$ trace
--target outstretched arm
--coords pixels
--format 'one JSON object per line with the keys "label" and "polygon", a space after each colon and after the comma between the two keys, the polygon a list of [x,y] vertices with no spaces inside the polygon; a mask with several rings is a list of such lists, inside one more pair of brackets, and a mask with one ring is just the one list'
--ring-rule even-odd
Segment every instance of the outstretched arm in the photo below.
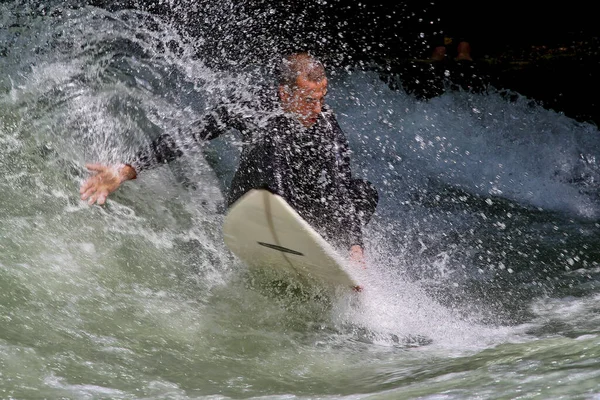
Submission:
{"label": "outstretched arm", "polygon": [[185,148],[191,144],[195,144],[214,139],[225,133],[231,127],[241,130],[245,127],[242,120],[228,112],[226,106],[221,105],[190,126],[179,130],[177,138],[182,139],[179,143],[175,138],[168,134],[162,134],[157,138],[147,147],[140,150],[136,155],[135,160],[132,165],[137,172],[144,170],[153,168],[159,165],[171,162],[183,156]]}
{"label": "outstretched arm", "polygon": [[139,151],[135,157],[135,161],[131,164],[112,165],[94,164],[86,164],[86,168],[93,173],[80,187],[81,200],[88,200],[89,205],[96,203],[100,205],[104,204],[108,196],[117,190],[123,182],[136,178],[139,171],[151,168],[160,164],[170,162],[183,155],[183,151],[179,148],[174,140],[168,134],[163,134],[150,144],[150,146]]}
{"label": "outstretched arm", "polygon": [[[122,183],[128,180],[135,179],[140,171],[152,168],[164,163],[170,162],[182,156],[184,152],[173,137],[167,134],[163,134],[156,139],[146,148],[141,149],[137,154],[132,164],[124,164],[115,166],[98,164],[87,164],[86,166],[93,174],[80,187],[81,200],[88,200],[88,204],[92,205],[96,203],[100,205],[104,204],[108,196],[119,188]],[[238,127],[239,123],[228,115],[224,107],[220,107],[217,111],[206,116],[198,124],[189,128],[187,133],[180,132],[180,136],[190,137],[196,142],[200,142],[218,137],[230,126]]]}

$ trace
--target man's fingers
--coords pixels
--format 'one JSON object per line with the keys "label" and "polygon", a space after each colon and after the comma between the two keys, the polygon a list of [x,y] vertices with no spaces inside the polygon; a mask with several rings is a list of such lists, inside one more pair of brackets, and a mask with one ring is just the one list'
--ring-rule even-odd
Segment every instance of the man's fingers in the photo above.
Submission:
{"label": "man's fingers", "polygon": [[92,183],[93,183],[91,179],[88,179],[81,185],[80,190],[80,194],[82,194],[86,192],[92,185]]}
{"label": "man's fingers", "polygon": [[89,206],[90,205],[93,205],[95,203],[99,196],[99,194],[100,193],[96,192],[95,193],[91,195],[88,201]]}
{"label": "man's fingers", "polygon": [[103,191],[102,191],[98,197],[97,202],[97,204],[102,205],[104,204],[107,198],[108,194],[109,193],[105,190]]}
{"label": "man's fingers", "polygon": [[107,169],[108,168],[104,165],[100,164],[85,164],[86,168],[91,171],[101,172]]}
{"label": "man's fingers", "polygon": [[85,200],[93,194],[96,190],[94,187],[90,187],[81,195],[81,199],[84,200]]}

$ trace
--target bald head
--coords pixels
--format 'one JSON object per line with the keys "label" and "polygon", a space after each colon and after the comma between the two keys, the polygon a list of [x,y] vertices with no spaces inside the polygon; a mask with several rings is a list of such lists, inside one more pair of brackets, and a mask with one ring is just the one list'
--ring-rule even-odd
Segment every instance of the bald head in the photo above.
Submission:
{"label": "bald head", "polygon": [[312,56],[307,53],[295,53],[284,58],[281,63],[279,71],[279,85],[293,90],[297,86],[298,78],[312,82],[318,82],[322,81],[326,78],[325,69],[322,63]]}
{"label": "bald head", "polygon": [[297,118],[305,127],[309,127],[315,124],[319,118],[324,104],[324,99],[327,92],[327,80],[324,67],[318,60],[306,53],[297,53],[289,56],[282,60],[279,72],[279,87],[278,91],[281,102],[282,108],[285,112],[294,114]]}

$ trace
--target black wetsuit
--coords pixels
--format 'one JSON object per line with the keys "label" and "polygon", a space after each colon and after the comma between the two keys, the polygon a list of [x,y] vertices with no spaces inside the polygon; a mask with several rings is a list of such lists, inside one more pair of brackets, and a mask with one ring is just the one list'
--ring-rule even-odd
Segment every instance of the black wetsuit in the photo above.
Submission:
{"label": "black wetsuit", "polygon": [[[200,121],[192,132],[179,136],[192,137],[198,142],[215,138],[233,128],[241,132],[244,143],[238,168],[233,178],[228,197],[228,205],[232,204],[248,191],[254,188],[264,188],[281,196],[324,236],[337,245],[348,248],[353,245],[362,245],[362,225],[366,224],[375,210],[378,199],[377,191],[368,181],[352,178],[351,174],[348,142],[331,110],[325,106],[316,123],[309,128],[303,127],[297,119],[282,111],[277,98],[262,93],[253,104],[245,103],[219,107]],[[171,161],[183,155],[183,147],[179,143],[186,139],[177,140],[165,133],[153,142],[149,148],[141,150],[132,165],[138,171]]]}

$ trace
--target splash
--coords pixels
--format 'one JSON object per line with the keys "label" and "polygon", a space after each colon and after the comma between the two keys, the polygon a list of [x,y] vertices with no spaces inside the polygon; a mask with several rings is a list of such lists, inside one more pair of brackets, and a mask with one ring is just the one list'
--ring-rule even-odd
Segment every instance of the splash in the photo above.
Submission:
{"label": "splash", "polygon": [[577,122],[558,113],[545,109],[520,95],[510,102],[502,93],[476,94],[461,92],[450,92],[426,102],[418,101],[402,92],[391,90],[374,72],[358,72],[350,74],[340,73],[336,78],[332,99],[335,109],[345,117],[341,121],[356,149],[362,172],[379,183],[397,200],[408,200],[415,187],[422,188],[430,182],[451,186],[481,196],[511,200],[528,207],[564,212],[580,218],[593,220],[599,215],[598,192],[599,169],[597,160],[600,137],[596,126]]}

